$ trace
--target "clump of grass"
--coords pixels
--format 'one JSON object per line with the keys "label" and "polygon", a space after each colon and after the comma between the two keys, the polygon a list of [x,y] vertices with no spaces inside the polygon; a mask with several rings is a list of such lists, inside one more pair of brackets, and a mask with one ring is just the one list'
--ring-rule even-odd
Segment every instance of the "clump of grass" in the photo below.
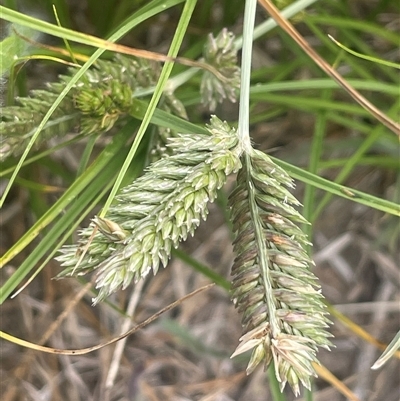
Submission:
{"label": "clump of grass", "polygon": [[[386,213],[398,215],[398,204],[341,185],[357,166],[361,165],[396,171],[398,142],[370,117],[369,113],[343,98],[332,81],[327,79],[296,79],[303,71],[319,76],[308,59],[283,37],[282,53],[272,45],[268,54],[277,64],[252,71],[249,67],[241,84],[241,93],[246,91],[244,82],[253,76],[250,99],[243,97],[240,103],[251,107],[252,114],[238,118],[238,130],[214,116],[207,128],[189,122],[200,119],[193,106],[201,103],[213,112],[225,100],[236,101],[240,81],[237,63],[238,41],[224,28],[218,35],[209,35],[204,47],[199,38],[192,50],[204,48],[202,60],[218,70],[218,77],[207,70],[185,93],[185,84],[196,72],[187,70],[173,78],[173,90],[179,87],[178,96],[166,87],[156,110],[146,115],[146,94],[160,81],[161,65],[152,61],[122,57],[98,61],[71,89],[43,129],[36,146],[47,145],[54,136],[62,143],[65,134],[73,131],[90,137],[84,159],[96,137],[112,129],[112,141],[123,143],[107,164],[93,172],[82,163],[78,179],[56,204],[43,204],[43,197],[36,197],[36,188],[29,193],[33,212],[42,217],[1,259],[7,263],[54,221],[53,227],[2,288],[0,296],[3,301],[47,253],[58,247],[54,245],[58,237],[89,213],[89,206],[102,205],[104,195],[116,177],[107,170],[119,170],[118,158],[125,158],[124,145],[135,137],[138,122],[133,119],[152,121],[155,125],[146,133],[157,131],[153,141],[145,139],[132,164],[135,175],[141,175],[141,165],[153,161],[140,177],[129,178],[104,217],[93,217],[90,226],[80,231],[77,243],[62,247],[58,259],[65,267],[59,277],[94,273],[98,292],[94,299],[95,304],[166,265],[173,249],[190,236],[208,213],[208,202],[212,202],[220,192],[229,174],[238,172],[236,187],[230,197],[230,222],[233,226],[235,259],[232,270],[232,300],[242,317],[243,335],[233,356],[252,351],[247,368],[249,374],[258,366],[273,363],[275,378],[271,378],[271,387],[277,380],[281,391],[288,383],[297,395],[301,384],[310,389],[319,347],[329,348],[328,320],[319,284],[312,270],[313,262],[308,252],[312,236],[312,227],[306,220],[314,222],[334,194]],[[322,43],[320,50],[330,61],[337,57],[338,71],[345,69],[354,88],[371,91],[366,94],[383,109],[389,104],[395,105],[386,114],[393,119],[397,109],[394,86],[397,77],[385,66],[367,66],[338,51],[326,38],[326,26],[335,31],[340,41],[364,54],[372,54],[371,40],[362,40],[364,33],[388,45],[398,42],[397,34],[370,21],[359,21],[352,27],[351,13],[346,4],[325,4],[311,13],[301,13],[301,19]],[[302,156],[309,154],[309,171],[271,158],[252,148],[249,135],[244,140],[243,133],[253,130],[249,123],[265,122],[276,116],[286,117],[296,115],[298,110],[317,115],[309,152],[302,148]],[[49,109],[79,69],[75,68],[42,91],[34,91],[29,98],[21,98],[19,105],[2,109],[0,158],[12,167],[12,158],[21,155]],[[304,219],[298,211],[300,204],[290,192],[294,185],[287,173],[306,183]],[[332,140],[325,148],[325,135],[332,123],[351,135],[354,142]],[[350,157],[336,158],[323,151],[339,152],[342,148],[354,150]],[[282,133],[278,137],[289,147],[296,147],[299,134],[296,127],[296,138],[292,141]],[[328,177],[329,165],[342,170],[328,181],[321,178],[321,170]],[[232,7],[225,14],[234,22],[243,11]],[[202,21],[212,14],[211,1],[202,10]],[[293,4],[293,13],[300,11],[310,2],[299,1]],[[270,22],[259,25],[256,36],[272,28]],[[377,15],[386,2],[370,6]],[[81,185],[86,175],[97,187]],[[145,15],[157,2],[149,2],[141,15]],[[327,191],[321,202],[316,188]],[[251,53],[243,51],[242,59],[251,59]],[[100,156],[104,158],[112,147],[112,142]],[[303,135],[300,142],[307,145],[309,136]],[[105,33],[107,23],[103,20],[100,31]],[[291,47],[296,57],[284,49]],[[54,33],[59,33],[59,27],[53,26]],[[396,350],[393,342],[389,354]],[[111,13],[113,4],[106,2]],[[286,399],[274,394],[273,399]]]}
{"label": "clump of grass", "polygon": [[[118,121],[129,115],[135,104],[134,92],[155,85],[160,71],[159,63],[146,60],[129,58],[120,55],[111,60],[98,60],[93,68],[88,70],[81,80],[71,88],[44,128],[35,144],[36,148],[54,138],[61,138],[72,131],[77,131],[77,135],[99,135],[112,129]],[[20,156],[23,152],[49,108],[55,101],[71,78],[80,70],[76,67],[70,67],[66,75],[60,75],[58,82],[48,83],[45,90],[33,90],[29,97],[18,98],[18,105],[3,108],[0,129],[3,134],[0,143],[0,160],[5,160],[11,156]],[[169,92],[166,96],[161,108],[185,118],[187,114],[173,94]]]}

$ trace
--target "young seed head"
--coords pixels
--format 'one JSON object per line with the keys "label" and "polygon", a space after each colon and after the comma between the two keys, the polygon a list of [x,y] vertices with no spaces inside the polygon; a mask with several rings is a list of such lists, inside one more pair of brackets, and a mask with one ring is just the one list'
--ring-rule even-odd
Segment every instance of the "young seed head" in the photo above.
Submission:
{"label": "young seed head", "polygon": [[275,373],[282,390],[288,382],[295,394],[299,394],[299,383],[310,389],[310,377],[316,375],[312,363],[317,362],[316,355],[317,347],[329,347],[329,334],[326,330],[329,323],[317,280],[310,269],[312,262],[303,247],[308,244],[307,238],[296,224],[305,220],[291,205],[300,204],[285,188],[293,186],[292,181],[285,171],[278,167],[263,153],[253,150],[250,154],[243,157],[244,168],[238,173],[237,186],[230,197],[231,215],[235,237],[234,248],[236,256],[232,269],[232,297],[236,307],[242,315],[242,323],[245,333],[240,339],[240,343],[233,356],[253,349],[247,370],[250,374],[260,362],[266,366],[274,359]]}
{"label": "young seed head", "polygon": [[[171,254],[172,247],[178,247],[179,243],[194,233],[201,220],[205,220],[208,213],[207,204],[215,199],[218,191],[225,182],[228,174],[238,171],[241,166],[239,157],[240,153],[236,132],[214,116],[208,128],[210,135],[179,134],[170,141],[173,154],[150,165],[145,174],[121,190],[109,212],[107,219],[95,217],[93,221],[98,229],[91,242],[86,245],[93,232],[93,226],[80,231],[80,244],[70,247],[63,247],[58,258],[65,270],[58,277],[62,277],[73,272],[79,274],[96,270],[96,286],[100,291],[94,302],[98,302],[120,288],[125,288],[131,280],[137,281],[148,274],[151,270],[156,273],[161,265],[165,266]],[[82,253],[86,248],[86,253],[82,258]]]}

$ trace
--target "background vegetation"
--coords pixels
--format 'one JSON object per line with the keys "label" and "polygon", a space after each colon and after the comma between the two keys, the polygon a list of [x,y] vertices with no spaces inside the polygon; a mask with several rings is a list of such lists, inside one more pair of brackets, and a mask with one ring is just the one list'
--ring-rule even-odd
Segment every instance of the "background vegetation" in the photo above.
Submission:
{"label": "background vegetation", "polygon": [[[136,110],[104,135],[77,135],[73,126],[68,134],[46,140],[28,154],[8,194],[6,188],[21,155],[9,157],[2,162],[1,186],[6,195],[1,214],[1,252],[4,263],[1,272],[1,330],[36,344],[63,349],[85,348],[109,340],[131,327],[130,314],[137,323],[211,280],[218,285],[189,299],[122,342],[82,356],[51,355],[27,349],[2,340],[1,392],[4,400],[293,400],[290,390],[280,395],[273,377],[259,369],[249,376],[244,373],[248,357],[229,359],[241,334],[240,320],[229,299],[227,280],[233,260],[229,217],[226,212],[227,196],[234,180],[228,182],[211,208],[208,221],[178,250],[167,268],[92,308],[90,278],[52,280],[61,270],[53,255],[63,241],[76,242],[76,226],[86,227],[92,217],[101,210],[128,154],[127,141],[143,137],[122,181],[123,186],[139,175],[151,159],[152,140],[157,126],[182,132],[197,128],[182,119],[157,110],[152,117],[146,114],[150,98],[142,93]],[[352,100],[281,29],[263,25],[269,16],[259,7],[256,23],[264,32],[254,41],[250,125],[255,147],[272,155],[297,181],[296,195],[304,204],[303,214],[313,225],[305,227],[314,245],[315,274],[319,277],[335,323],[331,330],[336,348],[318,353],[323,366],[339,379],[335,382],[322,367],[313,391],[302,394],[306,400],[399,400],[398,361],[395,357],[378,372],[369,369],[399,328],[399,146],[398,137]],[[66,72],[65,62],[82,65],[102,44],[79,32],[107,40],[120,28],[122,45],[167,54],[183,10],[181,1],[101,1],[27,1],[4,1],[6,8],[36,18],[36,32],[18,15],[13,30],[7,22],[12,18],[2,14],[2,106],[17,104],[17,97],[27,96],[32,89],[42,89]],[[297,1],[299,11],[291,20],[311,46],[349,82],[384,113],[395,121],[399,114],[399,74],[393,66],[359,58],[339,48],[327,37],[328,33],[353,51],[399,65],[399,3],[394,1],[330,1]],[[226,27],[240,37],[242,30],[244,2],[238,0],[198,1],[178,55],[193,59],[201,57],[207,35]],[[201,73],[184,76],[190,67],[175,63],[171,82],[177,84],[174,95],[185,106],[189,121],[199,127],[210,120],[209,105],[202,103],[199,91]],[[234,126],[238,121],[238,105],[227,100],[218,105],[214,113]],[[75,31],[75,37],[55,28],[46,35],[42,19],[57,25],[52,6],[56,8],[60,26]],[[66,38],[75,60],[53,48],[67,48],[61,38]],[[109,50],[100,56],[109,61],[115,56]],[[154,122],[138,133],[142,120]],[[22,292],[13,299],[7,297],[23,285]],[[25,40],[21,35],[46,46],[42,48]],[[292,2],[279,2],[282,9]]]}

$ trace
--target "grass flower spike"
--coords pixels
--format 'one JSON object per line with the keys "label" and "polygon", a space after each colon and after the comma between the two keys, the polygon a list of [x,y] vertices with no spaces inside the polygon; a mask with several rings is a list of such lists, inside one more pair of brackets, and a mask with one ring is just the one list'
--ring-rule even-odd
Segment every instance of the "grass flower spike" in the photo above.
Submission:
{"label": "grass flower spike", "polygon": [[246,372],[251,373],[261,362],[267,367],[273,359],[276,375],[282,390],[288,382],[297,396],[299,392],[299,383],[310,389],[310,377],[316,375],[312,363],[317,362],[316,355],[318,346],[329,348],[329,333],[325,330],[329,324],[316,276],[308,269],[312,262],[304,249],[308,242],[306,236],[296,224],[305,222],[304,218],[293,208],[300,204],[285,187],[294,187],[291,178],[264,153],[252,149],[251,153],[243,157],[243,169],[238,173],[237,186],[230,197],[231,215],[235,235],[234,248],[236,256],[232,270],[232,296],[235,306],[242,314],[242,323],[245,333],[240,340],[240,344],[232,357],[252,349],[252,354]]}
{"label": "grass flower spike", "polygon": [[206,70],[203,74],[200,88],[203,104],[207,104],[210,110],[214,111],[217,105],[227,98],[232,102],[236,102],[237,97],[236,92],[240,86],[240,69],[237,65],[237,50],[234,44],[235,36],[225,28],[219,34],[215,39],[211,33],[208,37],[208,40],[205,46],[203,53],[206,62],[217,69],[224,79],[222,80]]}
{"label": "grass flower spike", "polygon": [[[74,132],[86,135],[99,134],[109,131],[123,117],[130,114],[131,108],[135,106],[134,91],[153,86],[157,81],[161,68],[160,63],[142,59],[130,58],[118,55],[112,60],[98,60],[93,68],[89,69],[79,82],[72,89],[66,96],[42,131],[35,144],[36,148],[49,139],[57,137],[62,140],[66,133]],[[22,154],[44,116],[68,82],[78,69],[74,67],[68,69],[67,74],[59,76],[59,82],[48,83],[45,90],[32,90],[30,97],[18,98],[18,105],[3,107],[0,122],[0,162],[11,156],[17,157]],[[171,93],[166,93],[160,107],[166,111],[187,119],[186,111],[180,101]]]}
{"label": "grass flower spike", "polygon": [[[159,160],[151,165],[142,177],[123,189],[110,209],[106,219],[95,218],[91,226],[81,231],[79,244],[61,248],[62,255],[58,257],[65,269],[59,276],[64,276],[72,273],[83,274],[96,270],[96,284],[100,291],[94,302],[100,301],[120,288],[126,288],[132,280],[136,281],[145,276],[152,270],[155,275],[161,265],[166,265],[170,256],[172,247],[177,247],[180,242],[186,240],[188,234],[193,234],[201,220],[205,220],[208,214],[207,203],[214,201],[218,190],[224,185],[227,175],[241,168],[240,153],[236,131],[214,116],[209,127],[210,136],[204,135],[182,134],[170,139],[168,146],[172,149],[173,155]],[[89,245],[87,252],[77,266],[81,254],[93,231],[94,226],[98,226],[98,231]]]}

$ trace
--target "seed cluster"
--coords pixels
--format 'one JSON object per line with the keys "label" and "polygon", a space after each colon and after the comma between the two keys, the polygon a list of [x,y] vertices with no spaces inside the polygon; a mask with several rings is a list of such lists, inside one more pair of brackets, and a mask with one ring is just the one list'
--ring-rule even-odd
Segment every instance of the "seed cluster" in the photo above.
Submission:
{"label": "seed cluster", "polygon": [[[150,165],[145,174],[123,189],[110,209],[106,219],[95,218],[92,225],[80,232],[80,241],[78,245],[66,246],[61,249],[62,254],[57,258],[65,269],[59,277],[71,274],[83,274],[96,269],[96,286],[100,291],[94,302],[100,301],[120,288],[125,288],[132,280],[136,281],[145,276],[152,270],[155,274],[161,265],[166,266],[173,247],[177,247],[180,242],[186,240],[188,234],[193,234],[201,220],[205,220],[208,213],[207,204],[215,199],[217,192],[224,184],[228,175],[239,170],[241,166],[239,158],[240,153],[236,132],[214,116],[208,129],[211,135],[181,134],[171,139],[168,146],[172,149],[173,155],[162,159]],[[86,245],[95,225],[99,229],[86,249]]]}
{"label": "seed cluster", "polygon": [[224,99],[228,99],[232,102],[236,102],[237,92],[240,86],[240,69],[237,65],[237,50],[234,43],[235,35],[224,28],[215,39],[211,33],[208,37],[208,40],[204,48],[203,54],[206,62],[216,68],[221,75],[218,77],[208,71],[204,71],[201,83],[200,90],[202,97],[202,102],[207,105],[211,111],[214,111],[218,103],[221,103]]}
{"label": "seed cluster", "polygon": [[240,344],[233,355],[235,356],[249,350],[253,350],[247,369],[248,374],[252,372],[259,363],[264,363],[266,368],[273,359],[276,375],[282,391],[288,381],[296,396],[299,392],[299,382],[310,389],[310,376],[316,376],[312,363],[317,362],[316,353],[318,346],[329,348],[328,320],[317,280],[309,268],[312,263],[304,248],[308,243],[306,236],[295,223],[306,222],[293,206],[300,204],[285,187],[294,187],[291,178],[264,153],[252,149],[251,154],[243,156],[243,167],[237,176],[237,187],[230,196],[231,214],[235,236],[234,249],[236,256],[232,269],[232,296],[235,306],[242,315],[242,323],[245,333],[240,340]]}

